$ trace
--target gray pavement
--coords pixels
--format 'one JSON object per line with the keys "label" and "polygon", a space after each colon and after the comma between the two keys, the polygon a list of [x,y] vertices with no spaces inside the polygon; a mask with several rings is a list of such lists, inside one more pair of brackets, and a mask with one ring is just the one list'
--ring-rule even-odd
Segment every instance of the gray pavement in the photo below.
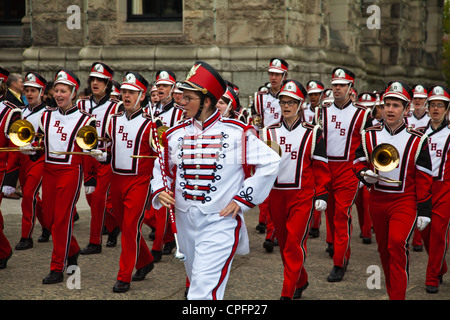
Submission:
{"label": "gray pavement", "polygon": [[[49,271],[52,243],[37,243],[41,230],[38,222],[34,232],[34,248],[22,251],[13,250],[13,254],[6,269],[0,271],[0,300],[180,300],[184,299],[185,283],[185,274],[183,264],[172,256],[164,256],[144,281],[132,283],[130,292],[122,294],[113,293],[112,288],[116,280],[120,253],[120,239],[117,247],[111,249],[104,246],[101,254],[80,256],[78,260],[80,271],[80,289],[70,289],[74,282],[67,283],[68,276],[63,283],[52,285],[42,285],[41,280]],[[343,281],[339,283],[328,283],[326,279],[332,267],[332,260],[325,251],[325,216],[322,220],[320,238],[308,239],[308,254],[305,266],[309,276],[309,287],[303,294],[302,300],[387,300],[384,278],[374,237],[371,245],[363,244],[359,236],[360,231],[357,219],[356,209],[354,209],[353,221],[352,253],[350,263]],[[279,300],[283,278],[283,269],[278,247],[271,253],[266,253],[263,247],[264,236],[255,229],[258,219],[258,209],[254,208],[245,216],[250,238],[250,254],[243,256],[235,256],[224,300]],[[446,275],[437,295],[425,293],[425,274],[427,259],[427,252],[415,252],[411,251],[410,280],[406,296],[407,300],[450,300],[450,281]],[[5,224],[5,233],[13,248],[20,239],[21,220],[20,200],[3,199],[1,206]],[[75,223],[74,234],[81,247],[87,245],[89,237],[90,210],[83,195],[77,206],[81,218]],[[375,273],[366,271],[370,267],[381,270],[380,288],[369,289],[367,285],[370,276],[372,280]],[[143,232],[150,248],[153,243],[147,238],[150,228],[144,224]],[[376,283],[369,280],[370,285]]]}

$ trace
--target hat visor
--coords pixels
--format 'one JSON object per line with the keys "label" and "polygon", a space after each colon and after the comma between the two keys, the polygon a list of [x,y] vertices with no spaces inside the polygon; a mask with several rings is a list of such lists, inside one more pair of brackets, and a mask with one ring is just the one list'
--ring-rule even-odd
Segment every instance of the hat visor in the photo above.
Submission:
{"label": "hat visor", "polygon": [[57,79],[54,83],[54,85],[60,84],[60,83],[68,85],[73,87],[77,87],[77,85],[72,82],[68,80],[62,79],[58,80]]}
{"label": "hat visor", "polygon": [[444,96],[433,96],[427,99],[429,100],[426,101],[430,101],[439,100],[449,102],[450,100],[450,99]]}
{"label": "hat visor", "polygon": [[175,83],[175,82],[167,80],[160,80],[156,81],[155,85],[163,84],[172,85]]}
{"label": "hat visor", "polygon": [[429,97],[425,94],[414,94],[413,98],[426,98]]}
{"label": "hat visor", "polygon": [[96,72],[92,72],[88,75],[91,77],[95,77],[105,79],[109,79],[111,78],[103,74]]}
{"label": "hat visor", "polygon": [[316,93],[320,93],[324,91],[321,89],[312,89],[308,91],[307,90],[307,94]]}
{"label": "hat visor", "polygon": [[129,84],[122,84],[120,88],[121,89],[136,91],[142,91],[141,89],[136,86]]}
{"label": "hat visor", "polygon": [[395,98],[400,99],[404,101],[409,102],[409,98],[408,100],[403,94],[395,93],[391,92],[393,93],[386,93],[383,99],[384,101],[387,98]]}
{"label": "hat visor", "polygon": [[279,73],[284,73],[285,71],[280,69],[274,68],[270,68],[269,67],[268,72]]}
{"label": "hat visor", "polygon": [[44,87],[40,85],[33,82],[25,82],[24,85],[24,87],[34,87],[40,89],[41,89]]}
{"label": "hat visor", "polygon": [[361,105],[367,107],[371,107],[375,106],[376,102],[357,102]]}
{"label": "hat visor", "polygon": [[288,92],[281,92],[280,94],[279,92],[279,97],[284,96],[288,96],[300,102],[304,100],[302,99],[298,96],[292,93]]}
{"label": "hat visor", "polygon": [[334,79],[336,80],[332,80],[331,83],[332,84],[351,84],[351,81],[343,79]]}

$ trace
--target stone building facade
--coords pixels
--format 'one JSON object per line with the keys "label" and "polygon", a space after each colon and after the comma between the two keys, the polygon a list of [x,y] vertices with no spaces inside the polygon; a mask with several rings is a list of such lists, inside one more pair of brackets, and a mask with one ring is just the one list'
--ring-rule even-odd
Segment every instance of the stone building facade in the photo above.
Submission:
{"label": "stone building facade", "polygon": [[16,72],[38,71],[48,79],[52,78],[57,68],[66,67],[76,71],[85,86],[90,66],[95,61],[104,61],[116,71],[115,79],[120,81],[124,71],[131,70],[139,71],[150,81],[154,80],[156,71],[162,68],[172,69],[182,81],[195,60],[204,60],[215,66],[225,78],[240,86],[243,101],[268,79],[266,70],[271,57],[282,57],[289,63],[289,78],[299,79],[304,84],[311,79],[321,80],[328,87],[332,68],[339,66],[347,67],[356,73],[356,88],[360,91],[382,89],[388,80],[401,79],[411,83],[443,83],[441,67],[443,0],[255,0],[251,1],[231,0],[181,0],[182,18],[177,21],[129,21],[130,3],[136,4],[136,0],[25,0],[26,11],[21,24],[13,30],[0,24],[0,65]]}

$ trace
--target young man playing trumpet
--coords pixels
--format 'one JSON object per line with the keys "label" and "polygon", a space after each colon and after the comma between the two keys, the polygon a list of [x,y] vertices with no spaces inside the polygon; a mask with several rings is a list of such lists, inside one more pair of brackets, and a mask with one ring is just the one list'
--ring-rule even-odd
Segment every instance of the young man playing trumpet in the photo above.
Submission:
{"label": "young man playing trumpet", "polygon": [[[363,131],[361,144],[356,152],[354,164],[354,171],[359,179],[370,189],[369,206],[370,215],[372,220],[385,277],[387,292],[390,299],[405,299],[409,273],[409,241],[415,226],[421,231],[430,222],[431,210],[431,196],[432,168],[427,137],[407,126],[404,120],[404,115],[413,95],[412,91],[403,81],[392,81],[388,85],[384,95],[384,102],[383,111],[384,119],[383,123]],[[375,168],[376,161],[371,161],[376,146],[384,143],[391,144],[398,152],[398,165],[393,157],[393,163],[391,171],[384,173],[381,181],[377,170],[387,170],[382,167]],[[393,179],[387,183],[384,178]]]}

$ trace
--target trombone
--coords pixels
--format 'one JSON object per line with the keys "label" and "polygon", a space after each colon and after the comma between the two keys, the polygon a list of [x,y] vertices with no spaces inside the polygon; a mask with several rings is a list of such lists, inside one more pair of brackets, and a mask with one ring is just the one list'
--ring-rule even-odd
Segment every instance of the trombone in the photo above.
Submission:
{"label": "trombone", "polygon": [[[371,161],[375,168],[379,171],[383,172],[387,172],[391,171],[397,167],[400,161],[399,151],[393,145],[386,143],[382,143],[375,147],[371,155]],[[371,177],[380,181],[401,185],[403,182],[379,175],[376,176],[369,176]],[[365,172],[361,172],[361,176],[367,176]]]}
{"label": "trombone", "polygon": [[[10,128],[8,132],[9,137],[12,143],[18,147],[6,147],[0,148],[0,152],[9,151],[22,151],[21,147],[27,146],[33,141],[35,137],[43,138],[42,134],[36,134],[34,127],[31,122],[25,119],[19,119],[12,123]],[[28,150],[41,150],[44,148],[39,146],[37,147],[32,147]]]}
{"label": "trombone", "polygon": [[[81,149],[86,150],[92,150],[96,145],[99,139],[97,131],[93,126],[89,125],[85,125],[79,129],[76,135],[76,142]],[[50,153],[55,154],[61,154],[68,155],[66,154],[75,155],[91,155],[94,153],[90,152],[65,151],[50,151]]]}

